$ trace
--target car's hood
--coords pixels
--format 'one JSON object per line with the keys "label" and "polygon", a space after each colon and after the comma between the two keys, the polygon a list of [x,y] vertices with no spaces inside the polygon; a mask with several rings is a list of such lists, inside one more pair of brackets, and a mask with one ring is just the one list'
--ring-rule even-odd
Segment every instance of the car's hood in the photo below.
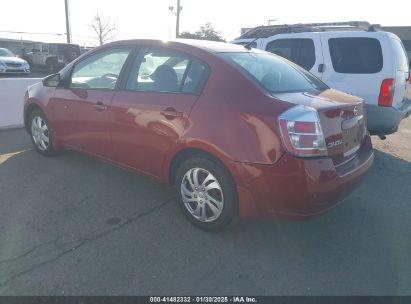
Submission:
{"label": "car's hood", "polygon": [[16,57],[4,57],[0,56],[0,62],[9,63],[22,64],[26,62],[26,61],[20,58]]}

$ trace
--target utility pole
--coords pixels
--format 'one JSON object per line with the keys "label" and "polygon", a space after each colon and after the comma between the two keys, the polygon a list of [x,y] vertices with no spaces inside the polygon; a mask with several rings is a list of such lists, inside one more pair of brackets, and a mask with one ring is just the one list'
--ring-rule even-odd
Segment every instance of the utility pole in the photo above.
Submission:
{"label": "utility pole", "polygon": [[176,38],[179,38],[179,30],[180,16],[180,12],[182,7],[180,5],[180,0],[177,0],[177,4],[176,17]]}
{"label": "utility pole", "polygon": [[71,43],[70,23],[69,18],[69,5],[68,1],[70,0],[64,0],[65,2],[65,11],[66,23],[66,27],[67,43]]}
{"label": "utility pole", "polygon": [[182,6],[180,6],[180,0],[177,0],[177,6],[176,13],[173,13],[174,9],[174,6],[169,6],[169,8],[170,12],[174,15],[176,15],[176,38],[179,38],[179,29],[180,17],[180,13],[182,9]]}

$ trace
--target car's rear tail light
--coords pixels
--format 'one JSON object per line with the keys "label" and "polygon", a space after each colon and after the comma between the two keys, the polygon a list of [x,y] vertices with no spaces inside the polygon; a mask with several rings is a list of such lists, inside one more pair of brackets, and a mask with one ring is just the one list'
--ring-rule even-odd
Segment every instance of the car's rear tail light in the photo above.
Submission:
{"label": "car's rear tail light", "polygon": [[378,103],[379,106],[383,106],[388,107],[392,106],[394,91],[394,79],[386,79],[382,81]]}
{"label": "car's rear tail light", "polygon": [[410,83],[411,85],[411,72],[409,72],[408,83]]}
{"label": "car's rear tail light", "polygon": [[322,156],[327,155],[327,151],[323,134],[317,111],[313,108],[299,105],[292,108],[280,115],[279,119],[280,131],[285,148],[291,153],[297,156],[302,156],[306,157],[315,156]]}

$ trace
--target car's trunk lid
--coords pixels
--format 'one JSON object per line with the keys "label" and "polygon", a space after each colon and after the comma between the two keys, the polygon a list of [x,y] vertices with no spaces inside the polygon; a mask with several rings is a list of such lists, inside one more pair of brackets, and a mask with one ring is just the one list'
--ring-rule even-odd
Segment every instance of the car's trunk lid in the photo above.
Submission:
{"label": "car's trunk lid", "polygon": [[317,110],[319,117],[327,149],[327,154],[333,161],[336,166],[344,163],[352,159],[356,154],[366,134],[366,125],[363,99],[334,90],[330,89],[317,93],[307,92],[275,94],[275,97],[281,100],[292,103],[311,107]]}

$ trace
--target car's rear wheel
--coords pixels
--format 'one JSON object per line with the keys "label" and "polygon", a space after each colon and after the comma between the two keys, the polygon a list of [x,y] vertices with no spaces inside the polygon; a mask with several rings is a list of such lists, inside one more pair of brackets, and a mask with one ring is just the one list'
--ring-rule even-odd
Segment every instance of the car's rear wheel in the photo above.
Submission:
{"label": "car's rear wheel", "polygon": [[231,177],[225,169],[216,162],[210,159],[201,157],[194,157],[187,160],[181,164],[176,174],[175,189],[185,216],[194,224],[200,228],[207,230],[215,230],[223,228],[229,224],[236,215],[237,205],[237,199],[234,184]]}
{"label": "car's rear wheel", "polygon": [[53,155],[56,153],[52,143],[52,134],[49,122],[42,111],[38,109],[36,109],[31,112],[29,116],[30,128],[30,136],[33,144],[36,149],[40,154],[48,156]]}

